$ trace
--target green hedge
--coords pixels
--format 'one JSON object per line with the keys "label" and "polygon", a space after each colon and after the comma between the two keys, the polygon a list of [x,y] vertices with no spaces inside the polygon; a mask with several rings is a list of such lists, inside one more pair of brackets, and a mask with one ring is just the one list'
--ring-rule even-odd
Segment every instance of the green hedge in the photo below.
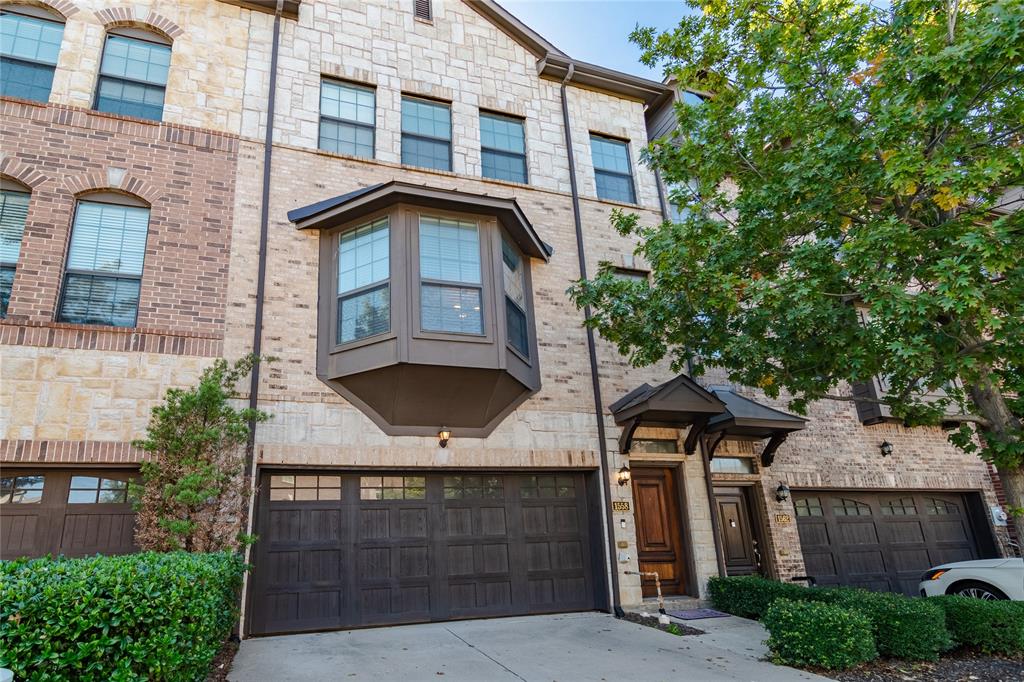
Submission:
{"label": "green hedge", "polygon": [[153,553],[79,559],[41,559],[0,563],[0,666],[12,669],[17,680],[204,680],[211,662],[237,619],[237,593],[245,567],[239,556],[230,553],[193,554],[180,552],[163,554]]}
{"label": "green hedge", "polygon": [[780,598],[802,601],[806,600],[806,593],[811,590],[800,585],[771,580],[756,576],[741,576],[737,577],[711,577],[708,581],[708,594],[713,606],[717,609],[738,616],[760,620],[773,602]]}
{"label": "green hedge", "polygon": [[776,663],[799,666],[814,666],[832,670],[849,668],[873,660],[878,656],[870,622],[864,614],[854,609],[825,603],[793,601],[788,599],[777,599],[765,612],[762,621],[770,635],[767,644]]}
{"label": "green hedge", "polygon": [[990,601],[958,596],[943,596],[927,599],[945,611],[947,627],[956,645],[977,647],[987,653],[1011,654],[1024,652],[1024,602],[1000,601]]}
{"label": "green hedge", "polygon": [[[939,654],[952,647],[952,640],[946,626],[945,613],[940,607],[921,598],[911,598],[898,594],[872,592],[861,590],[848,590],[836,603],[860,611],[870,620],[875,640],[880,654],[900,659],[934,661],[938,659]],[[827,593],[833,590],[823,589]]]}

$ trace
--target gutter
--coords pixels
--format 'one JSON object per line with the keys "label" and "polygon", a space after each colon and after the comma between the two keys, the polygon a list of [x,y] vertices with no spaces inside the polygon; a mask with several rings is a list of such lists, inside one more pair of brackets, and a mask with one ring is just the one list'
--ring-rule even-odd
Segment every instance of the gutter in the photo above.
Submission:
{"label": "gutter", "polygon": [[[616,617],[621,617],[625,615],[620,603],[618,570],[615,562],[616,552],[614,537],[614,523],[611,500],[609,456],[605,431],[603,408],[594,335],[593,329],[586,327],[587,344],[600,451],[602,484],[607,540],[607,558],[610,583],[609,587],[610,597],[609,602]],[[569,170],[580,278],[587,279],[587,274],[580,205],[567,99],[566,84],[573,79],[574,67],[570,61],[564,78],[561,81],[560,92]],[[585,318],[591,317],[591,308],[585,305],[584,312]]]}
{"label": "gutter", "polygon": [[[266,282],[270,187],[278,59],[280,38],[280,26],[285,0],[277,0],[274,18],[267,105],[267,120],[265,133],[258,255],[257,282],[252,352],[258,359],[262,351],[262,335]],[[255,442],[255,421],[250,421],[245,460],[245,481],[249,484],[250,490],[246,522],[246,533],[251,535],[253,531],[256,490],[255,479],[256,460],[254,456]],[[258,409],[261,361],[257,360],[251,371],[249,409]],[[239,632],[246,635],[245,621],[247,617],[246,600],[251,577],[247,574],[242,587]],[[251,546],[247,546],[244,551],[245,562],[249,565],[251,558]]]}

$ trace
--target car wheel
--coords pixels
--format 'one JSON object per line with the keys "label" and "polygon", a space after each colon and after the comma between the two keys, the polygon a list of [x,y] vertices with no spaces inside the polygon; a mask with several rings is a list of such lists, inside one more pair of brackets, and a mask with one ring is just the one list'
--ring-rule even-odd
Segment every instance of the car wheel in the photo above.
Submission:
{"label": "car wheel", "polygon": [[947,594],[955,595],[986,600],[1006,600],[1009,598],[1005,594],[996,588],[983,582],[973,581],[966,581],[958,584],[951,587]]}

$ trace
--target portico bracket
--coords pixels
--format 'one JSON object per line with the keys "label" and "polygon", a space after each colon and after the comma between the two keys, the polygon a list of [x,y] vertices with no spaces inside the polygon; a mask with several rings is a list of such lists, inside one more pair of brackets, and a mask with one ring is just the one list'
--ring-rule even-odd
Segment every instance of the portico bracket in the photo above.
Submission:
{"label": "portico bracket", "polygon": [[623,427],[618,441],[620,454],[628,454],[632,445],[634,435],[641,422],[640,417],[635,417],[627,422]]}
{"label": "portico bracket", "polygon": [[788,433],[784,432],[777,432],[770,437],[761,454],[761,465],[765,468],[770,467],[773,462],[775,453],[779,446],[786,440]]}

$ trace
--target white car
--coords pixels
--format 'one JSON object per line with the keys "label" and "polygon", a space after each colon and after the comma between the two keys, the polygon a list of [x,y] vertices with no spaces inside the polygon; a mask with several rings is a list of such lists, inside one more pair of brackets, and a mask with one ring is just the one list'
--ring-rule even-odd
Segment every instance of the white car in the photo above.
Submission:
{"label": "white car", "polygon": [[933,568],[923,574],[919,587],[921,596],[957,595],[990,600],[1013,600],[1024,601],[1024,558],[1001,558],[948,563]]}

